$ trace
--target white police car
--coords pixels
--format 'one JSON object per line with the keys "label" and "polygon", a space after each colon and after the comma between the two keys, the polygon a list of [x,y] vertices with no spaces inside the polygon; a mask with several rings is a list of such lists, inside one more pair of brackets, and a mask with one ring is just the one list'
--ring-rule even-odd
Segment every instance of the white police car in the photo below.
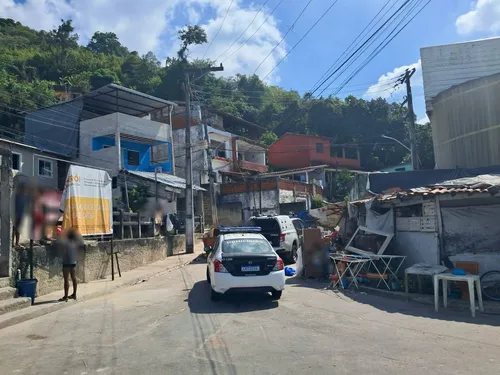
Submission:
{"label": "white police car", "polygon": [[220,233],[212,249],[206,246],[205,250],[209,253],[207,261],[207,280],[211,287],[211,300],[218,300],[225,294],[247,291],[254,291],[271,292],[273,299],[279,299],[285,286],[284,262],[277,254],[267,239],[259,233],[260,227],[220,227]]}

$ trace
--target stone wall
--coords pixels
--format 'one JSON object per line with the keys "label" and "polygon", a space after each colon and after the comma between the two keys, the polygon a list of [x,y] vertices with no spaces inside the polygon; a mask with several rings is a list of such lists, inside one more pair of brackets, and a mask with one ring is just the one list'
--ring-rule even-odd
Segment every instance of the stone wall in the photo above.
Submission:
{"label": "stone wall", "polygon": [[[113,240],[114,251],[118,253],[119,265],[122,273],[163,259],[168,255],[182,253],[185,245],[184,235],[177,235],[167,240],[163,238],[130,239],[118,240]],[[54,247],[48,246],[37,246],[33,248],[34,278],[38,279],[37,295],[42,295],[63,289],[62,267],[60,255]],[[110,257],[111,247],[110,242],[86,242],[84,251],[79,254],[76,272],[79,282],[83,283],[106,278],[111,275],[111,261]],[[29,269],[28,250],[23,250],[14,257],[13,270],[20,268],[24,278],[29,278]],[[117,277],[117,269],[115,264],[115,274]]]}

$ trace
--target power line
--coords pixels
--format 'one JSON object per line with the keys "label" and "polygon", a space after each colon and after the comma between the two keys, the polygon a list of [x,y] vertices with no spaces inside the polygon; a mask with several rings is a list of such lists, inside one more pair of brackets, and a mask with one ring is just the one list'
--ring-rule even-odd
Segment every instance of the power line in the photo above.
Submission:
{"label": "power line", "polygon": [[264,20],[263,22],[255,31],[250,37],[246,39],[244,43],[243,43],[234,51],[221,62],[223,63],[226,61],[242,48],[245,45],[249,42],[252,37],[256,35],[256,33],[260,30],[275,11],[284,0],[280,0],[278,3]]}
{"label": "power line", "polygon": [[307,31],[291,49],[287,52],[285,56],[278,61],[278,62],[272,69],[262,80],[264,81],[281,63],[285,58],[289,56],[292,51],[301,43],[314,28],[327,14],[334,6],[338,1],[339,0],[335,0],[329,7]]}
{"label": "power line", "polygon": [[216,34],[209,44],[209,45],[202,58],[203,59],[204,59],[209,50],[212,45],[214,41],[218,36],[226,19],[230,9],[234,0],[231,0],[231,1],[228,7],[222,22]]}
{"label": "power line", "polygon": [[276,49],[284,40],[289,33],[294,27],[298,21],[312,2],[312,0],[309,0],[305,7],[302,10],[290,27],[278,43],[261,62],[257,67],[254,72],[255,75],[257,71],[267,59]]}
{"label": "power line", "polygon": [[[380,10],[357,36],[351,43],[342,53],[331,65],[309,91],[314,90],[324,77],[326,77],[336,64],[346,55],[350,52],[352,48],[358,44],[358,40],[360,40],[372,23],[377,19],[380,14],[387,6],[392,0],[388,0]],[[368,31],[368,32],[372,30],[374,26],[379,22],[377,21]],[[392,7],[386,11],[382,17],[383,18]]]}
{"label": "power line", "polygon": [[422,4],[424,0],[420,0],[420,1],[415,3],[415,4],[403,18],[399,22],[393,30],[375,49],[360,65],[357,70],[350,75],[343,83],[345,85],[351,81],[357,74],[379,54],[393,39],[401,33],[416,16],[422,12],[425,7],[429,4],[431,0],[428,0],[402,27],[398,29],[398,28],[411,14],[418,6]]}
{"label": "power line", "polygon": [[382,30],[384,26],[398,14],[409,2],[409,0],[406,0],[378,29],[353,52],[343,63],[330,74],[320,83],[316,89],[311,92],[311,97],[318,90],[336,73],[344,66],[368,43]]}
{"label": "power line", "polygon": [[250,23],[249,24],[241,34],[234,40],[230,46],[215,59],[215,61],[219,60],[224,54],[230,50],[239,39],[243,36],[253,23],[263,8],[268,2],[270,0],[266,0],[261,6],[254,16]]}

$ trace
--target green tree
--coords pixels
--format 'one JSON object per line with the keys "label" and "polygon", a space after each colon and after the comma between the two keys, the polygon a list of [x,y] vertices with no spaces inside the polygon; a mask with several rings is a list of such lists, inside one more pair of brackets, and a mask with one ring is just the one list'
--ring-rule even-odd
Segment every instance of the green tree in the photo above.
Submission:
{"label": "green tree", "polygon": [[96,31],[92,37],[86,47],[91,51],[95,53],[101,53],[109,55],[114,55],[124,57],[128,55],[128,49],[121,44],[116,34],[112,32],[102,32]]}
{"label": "green tree", "polygon": [[277,140],[278,140],[278,136],[274,133],[271,131],[267,131],[261,136],[260,141],[260,143],[266,146],[270,146],[272,144]]}
{"label": "green tree", "polygon": [[207,43],[207,37],[206,33],[204,29],[197,25],[189,25],[179,31],[178,34],[179,39],[181,42],[181,47],[177,54],[180,61],[187,62],[189,47],[193,45],[199,45]]}

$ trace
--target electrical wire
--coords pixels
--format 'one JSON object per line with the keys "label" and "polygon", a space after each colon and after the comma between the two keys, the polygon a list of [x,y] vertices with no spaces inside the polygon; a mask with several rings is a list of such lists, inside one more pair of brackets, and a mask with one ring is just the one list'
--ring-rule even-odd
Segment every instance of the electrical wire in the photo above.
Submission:
{"label": "electrical wire", "polygon": [[[363,37],[366,31],[370,32],[373,28],[379,21],[378,21],[368,30],[371,24],[373,23],[392,0],[388,0],[379,11],[365,27],[342,53],[331,65],[320,78],[313,86],[309,91],[314,90],[319,83],[326,77],[338,62],[354,48],[358,45],[358,41]],[[382,15],[382,19],[387,13],[392,7],[391,7]],[[394,2],[393,6],[396,4]]]}
{"label": "electrical wire", "polygon": [[229,59],[252,39],[252,37],[256,35],[258,31],[262,28],[267,21],[284,0],[280,0],[278,3],[267,16],[264,20],[262,24],[258,27],[252,35],[248,38],[234,51],[221,62],[222,63],[223,63]]}
{"label": "electrical wire", "polygon": [[225,53],[229,51],[240,38],[246,33],[257,17],[261,11],[268,2],[270,0],[265,0],[265,1],[260,7],[249,24],[241,34],[233,41],[231,45],[216,58],[215,61],[218,61]]}
{"label": "electrical wire", "polygon": [[[321,82],[316,89],[311,92],[311,96],[313,96],[315,92],[319,90],[325,83],[329,81],[331,77],[335,75],[342,67],[349,63],[349,61],[357,55],[357,53],[363,49],[365,45],[369,43],[372,39],[376,37],[381,30],[395,17],[399,14],[399,12],[405,8],[408,4],[410,0],[406,0],[379,28],[367,39],[353,52],[349,56],[349,57],[342,62],[342,64],[338,67]],[[320,94],[320,96],[323,91],[324,93],[324,89]]]}
{"label": "electrical wire", "polygon": [[202,58],[203,59],[204,59],[213,43],[218,36],[224,24],[230,9],[232,5],[234,0],[231,0],[231,1],[228,7],[222,22],[214,37],[209,44],[209,45]]}
{"label": "electrical wire", "polygon": [[[281,58],[273,68],[267,74],[263,79],[262,77],[262,81],[265,81],[268,76],[279,66],[284,59],[290,55],[293,51],[307,36],[318,24],[328,13],[336,4],[339,0],[334,0],[333,2],[316,21],[299,40],[286,54],[285,56]],[[293,24],[292,27],[293,29]]]}
{"label": "electrical wire", "polygon": [[253,75],[254,73],[255,75],[257,71],[267,59],[278,47],[284,40],[289,33],[294,27],[298,21],[312,2],[314,0],[309,0],[305,7],[304,7],[290,27],[278,43],[273,48],[269,53],[261,62],[254,71]]}

